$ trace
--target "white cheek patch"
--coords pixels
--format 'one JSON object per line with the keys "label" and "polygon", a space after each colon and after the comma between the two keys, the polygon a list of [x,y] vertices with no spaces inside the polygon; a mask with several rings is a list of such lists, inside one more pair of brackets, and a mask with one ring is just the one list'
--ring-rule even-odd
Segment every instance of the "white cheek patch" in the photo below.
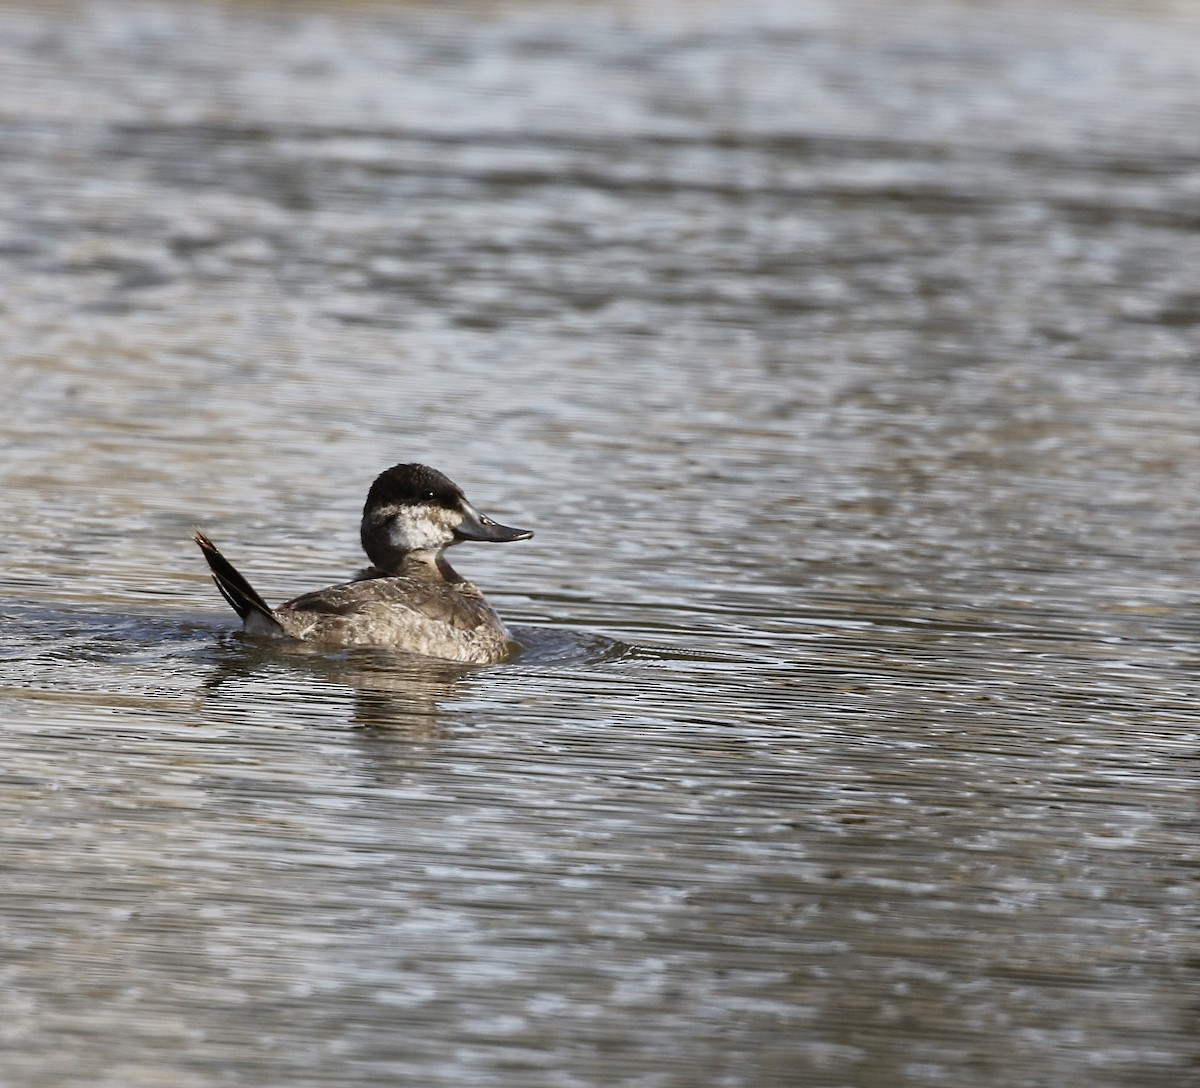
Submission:
{"label": "white cheek patch", "polygon": [[403,551],[417,551],[437,549],[448,545],[453,539],[452,529],[445,522],[441,513],[428,508],[402,509],[392,520],[388,529],[390,544]]}

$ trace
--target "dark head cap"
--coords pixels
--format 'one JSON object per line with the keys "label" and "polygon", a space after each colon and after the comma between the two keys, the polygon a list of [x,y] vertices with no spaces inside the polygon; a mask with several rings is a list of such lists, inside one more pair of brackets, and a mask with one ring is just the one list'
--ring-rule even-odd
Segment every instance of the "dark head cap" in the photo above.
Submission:
{"label": "dark head cap", "polygon": [[409,463],[395,465],[381,473],[372,484],[366,500],[366,510],[381,505],[414,505],[422,503],[434,504],[455,509],[463,497],[463,492],[454,482],[438,471],[422,464]]}

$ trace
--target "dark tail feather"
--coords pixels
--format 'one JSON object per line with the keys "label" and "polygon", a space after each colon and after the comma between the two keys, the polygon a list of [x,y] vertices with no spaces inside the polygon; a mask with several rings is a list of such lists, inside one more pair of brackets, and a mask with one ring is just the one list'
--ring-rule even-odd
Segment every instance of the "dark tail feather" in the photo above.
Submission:
{"label": "dark tail feather", "polygon": [[211,571],[214,582],[224,598],[241,618],[247,631],[257,634],[281,635],[285,633],[275,617],[272,609],[203,532],[198,529],[192,534]]}

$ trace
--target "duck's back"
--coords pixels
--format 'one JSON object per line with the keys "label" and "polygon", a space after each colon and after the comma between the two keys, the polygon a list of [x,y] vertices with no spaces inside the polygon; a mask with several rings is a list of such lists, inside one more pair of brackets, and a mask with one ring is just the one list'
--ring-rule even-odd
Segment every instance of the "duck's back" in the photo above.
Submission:
{"label": "duck's back", "polygon": [[275,616],[288,635],[311,642],[348,646],[384,646],[435,657],[474,663],[493,663],[509,658],[516,647],[505,626],[477,588],[469,582],[450,583],[419,578],[394,576],[369,578],[336,585],[294,598],[274,610]]}

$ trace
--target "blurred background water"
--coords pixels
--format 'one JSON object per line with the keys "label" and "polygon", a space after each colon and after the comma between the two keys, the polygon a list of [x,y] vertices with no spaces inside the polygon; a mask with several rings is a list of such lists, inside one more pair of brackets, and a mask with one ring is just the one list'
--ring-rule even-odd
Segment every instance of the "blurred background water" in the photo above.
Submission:
{"label": "blurred background water", "polygon": [[[458,1086],[1170,1086],[1200,1083],[1196,677],[1200,482],[1200,17],[1192,4],[747,1],[395,3],[65,2],[0,4],[0,496],[0,1084],[7,1088]],[[426,460],[451,475],[485,513],[538,532],[527,544],[455,552],[526,645],[514,664],[470,669],[383,653],[310,653],[242,642],[188,535],[200,523],[273,601],[345,577],[359,565],[356,518],[373,475],[399,460]]]}

